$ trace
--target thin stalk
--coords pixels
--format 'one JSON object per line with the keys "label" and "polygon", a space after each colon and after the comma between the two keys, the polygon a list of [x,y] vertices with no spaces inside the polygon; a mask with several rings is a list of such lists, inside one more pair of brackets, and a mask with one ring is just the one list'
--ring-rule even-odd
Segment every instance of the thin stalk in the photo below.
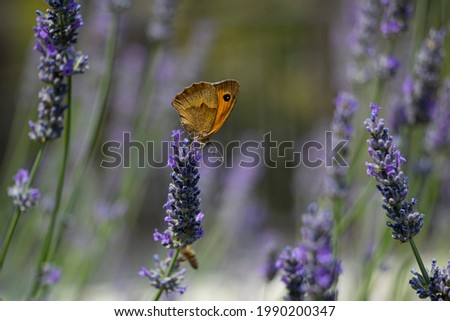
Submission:
{"label": "thin stalk", "polygon": [[119,21],[120,13],[114,12],[110,27],[106,45],[103,74],[100,80],[99,89],[94,108],[94,110],[99,111],[93,119],[93,126],[91,126],[93,132],[88,143],[85,154],[88,162],[92,157],[99,143],[99,140],[107,110],[107,103],[111,89],[112,77],[117,50],[117,45],[119,30]]}
{"label": "thin stalk", "polygon": [[41,145],[39,150],[37,154],[31,170],[30,173],[29,182],[28,180],[27,188],[29,188],[33,182],[38,169],[41,163],[47,144],[47,142],[43,142]]}
{"label": "thin stalk", "polygon": [[10,223],[8,231],[6,235],[0,255],[0,271],[2,270],[5,259],[14,233],[21,214],[22,213],[19,208],[16,208],[11,223]]}
{"label": "thin stalk", "polygon": [[441,0],[441,5],[439,19],[440,17],[439,25],[440,27],[444,27],[446,22],[447,15],[447,11],[446,2],[449,0]]}
{"label": "thin stalk", "polygon": [[101,258],[103,254],[107,250],[109,243],[110,245],[111,236],[116,227],[112,223],[108,222],[103,226],[94,225],[94,230],[93,232],[97,235],[99,235],[98,240],[86,259],[86,264],[84,264],[83,268],[79,270],[78,281],[75,287],[73,296],[74,300],[82,300],[83,292],[92,276],[98,267],[98,258]]}
{"label": "thin stalk", "polygon": [[[429,0],[423,0],[417,1],[416,8],[416,13],[415,22],[413,30],[413,35],[412,48],[411,52],[416,52],[419,48],[422,41],[425,37],[427,30],[427,19],[428,13],[430,6]],[[412,67],[414,60],[414,54],[410,62],[410,67]]]}
{"label": "thin stalk", "polygon": [[398,269],[395,275],[394,279],[394,283],[392,287],[391,296],[391,300],[401,300],[400,297],[402,297],[400,291],[402,289],[404,289],[404,279],[403,277],[405,273],[408,269],[408,267],[411,263],[411,258],[409,257],[405,259],[403,259],[403,262]]}
{"label": "thin stalk", "polygon": [[35,277],[31,293],[30,298],[37,298],[41,285],[41,274],[44,263],[49,259],[50,252],[60,206],[61,204],[65,178],[68,159],[70,146],[71,119],[72,85],[72,77],[68,77],[68,94],[67,103],[68,105],[66,113],[64,144],[63,158],[58,182],[55,200],[55,205],[52,212],[50,224],[44,241],[42,251],[37,266],[37,273]]}
{"label": "thin stalk", "polygon": [[374,274],[375,270],[378,265],[380,260],[386,253],[391,247],[390,244],[392,238],[390,237],[391,231],[390,229],[385,229],[382,236],[380,245],[372,256],[367,262],[367,266],[364,270],[363,286],[362,286],[359,298],[359,300],[366,301],[368,300],[371,286],[374,278]]}
{"label": "thin stalk", "polygon": [[[10,244],[18,222],[21,214],[22,213],[18,207],[14,213],[14,214],[4,241],[2,249],[0,253],[0,271],[2,270],[3,266]],[[29,188],[34,180],[36,174],[41,162],[46,146],[46,142],[43,142],[40,147],[37,154],[30,172],[29,180],[25,188]]]}
{"label": "thin stalk", "polygon": [[[65,207],[64,213],[72,213],[81,193],[83,185],[83,178],[85,177],[86,171],[97,149],[100,142],[100,137],[108,108],[108,99],[111,91],[112,77],[117,50],[117,46],[119,31],[119,23],[120,13],[113,12],[111,23],[106,43],[103,71],[100,79],[99,88],[94,104],[93,109],[94,113],[92,117],[88,132],[89,132],[86,145],[82,150],[82,154],[79,161],[77,161],[78,166],[75,167],[73,174],[74,179],[73,188]],[[57,233],[57,240],[55,250],[57,252],[64,233],[64,226]]]}
{"label": "thin stalk", "polygon": [[[156,68],[159,66],[164,55],[165,46],[162,44],[158,44],[149,55],[142,87],[138,98],[137,107],[135,114],[136,115],[132,122],[135,130],[136,136],[139,141],[143,141],[149,138],[145,137],[154,137],[156,142],[154,135],[149,134],[152,130],[148,128],[149,117],[152,111],[149,105],[154,89],[154,77]],[[143,186],[136,184],[136,181],[142,177],[135,168],[133,168],[124,172],[123,182],[116,198],[123,199],[129,199],[130,195],[134,195],[135,189],[144,190]]]}
{"label": "thin stalk", "polygon": [[422,274],[427,284],[431,284],[430,279],[428,273],[423,263],[422,259],[418,250],[413,239],[411,239],[409,243],[410,243],[413,252]]}
{"label": "thin stalk", "polygon": [[343,230],[338,230],[338,227],[343,218],[344,198],[342,197],[335,197],[333,200],[333,211],[334,229],[334,233],[332,234],[332,238],[333,250],[335,257],[339,256],[340,251],[339,244],[339,240],[341,236],[339,232]]}
{"label": "thin stalk", "polygon": [[[411,145],[413,134],[413,130],[415,129],[411,126],[406,126],[405,130],[405,134],[403,135],[404,139],[404,144],[403,142],[404,147],[403,148],[404,152],[404,156],[406,159],[410,159],[411,149]],[[406,173],[409,171],[409,162],[405,162],[403,171]]]}
{"label": "thin stalk", "polygon": [[[36,60],[34,58],[35,53],[32,49],[33,45],[30,44],[26,60],[25,66],[22,73],[20,83],[21,87],[18,91],[18,101],[14,109],[14,114],[12,119],[6,147],[2,156],[3,160],[0,167],[0,171],[3,175],[0,190],[5,190],[9,183],[7,179],[15,169],[18,163],[34,154],[29,154],[31,149],[30,146],[33,142],[28,137],[29,126],[22,126],[27,123],[27,119],[31,119],[35,113],[35,109],[30,107],[38,103],[29,103],[37,100],[38,82],[34,81],[35,79]],[[7,197],[5,193],[0,193],[0,204],[5,205]]]}
{"label": "thin stalk", "polygon": [[144,77],[142,88],[140,89],[140,93],[135,114],[135,118],[133,121],[133,127],[136,133],[141,133],[146,131],[148,125],[149,116],[153,110],[149,106],[153,94],[154,88],[154,81],[155,71],[158,66],[160,66],[162,58],[163,58],[165,49],[165,45],[161,43],[157,43],[153,49],[148,58],[147,68]]}
{"label": "thin stalk", "polygon": [[422,31],[422,37],[420,38],[424,39],[428,32],[429,26],[430,25],[429,21],[429,17],[431,9],[431,0],[426,0],[426,6],[425,13],[423,18]]}
{"label": "thin stalk", "polygon": [[345,232],[350,225],[351,224],[356,221],[359,216],[359,214],[363,212],[374,192],[372,184],[367,183],[364,189],[360,194],[358,198],[351,208],[344,214],[342,218],[338,223],[336,227],[336,234],[340,235]]}
{"label": "thin stalk", "polygon": [[[178,258],[180,250],[180,248],[177,248],[175,251],[168,269],[167,270],[164,276],[164,278],[166,278],[170,276],[174,268]],[[163,289],[159,289],[154,298],[153,301],[158,301],[160,298],[163,292]]]}

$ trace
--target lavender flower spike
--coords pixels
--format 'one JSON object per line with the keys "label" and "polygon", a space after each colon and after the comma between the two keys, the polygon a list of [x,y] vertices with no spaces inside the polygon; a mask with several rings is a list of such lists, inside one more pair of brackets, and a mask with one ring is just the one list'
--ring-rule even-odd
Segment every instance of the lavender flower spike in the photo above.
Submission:
{"label": "lavender flower spike", "polygon": [[392,237],[401,242],[407,242],[412,238],[419,233],[423,225],[424,214],[421,214],[414,209],[417,201],[414,198],[410,201],[405,201],[409,189],[408,180],[401,169],[401,165],[407,160],[401,156],[400,152],[393,143],[393,138],[389,134],[389,129],[385,127],[384,119],[378,119],[380,109],[378,105],[372,104],[370,107],[372,111],[369,118],[364,122],[366,129],[371,136],[367,141],[369,147],[368,150],[372,163],[366,161],[367,170],[367,174],[374,177],[378,183],[377,188],[382,193],[384,203],[382,207],[386,210],[388,218],[391,220],[386,223],[393,230]]}
{"label": "lavender flower spike", "polygon": [[391,55],[380,55],[377,59],[376,71],[379,78],[383,79],[384,80],[392,79],[396,74],[400,66],[400,62],[399,61],[395,56]]}
{"label": "lavender flower spike", "polygon": [[173,248],[184,247],[193,243],[204,235],[204,231],[201,224],[204,215],[199,210],[200,201],[199,197],[200,191],[197,185],[200,177],[198,170],[199,164],[201,157],[200,144],[197,140],[181,139],[181,130],[174,130],[172,136],[173,141],[172,143],[173,153],[169,157],[169,164],[173,171],[171,174],[172,182],[169,186],[168,200],[164,207],[167,215],[165,219],[169,226],[167,230],[163,233],[155,232],[154,237],[155,241],[160,241],[162,245],[168,248]]}
{"label": "lavender flower spike", "polygon": [[50,264],[46,264],[43,269],[43,275],[41,279],[42,285],[46,286],[49,285],[55,285],[60,281],[62,274],[62,269],[57,266]]}
{"label": "lavender flower spike", "polygon": [[179,4],[179,0],[154,0],[152,7],[152,18],[151,22],[148,27],[147,32],[148,37],[152,40],[156,42],[161,41],[166,41],[172,37],[173,32],[173,20],[178,8]]}
{"label": "lavender flower spike", "polygon": [[318,210],[317,205],[314,203],[309,206],[308,212],[302,216],[303,226],[301,230],[302,236],[302,242],[295,248],[286,247],[280,255],[276,265],[278,269],[282,274],[282,280],[285,284],[288,290],[288,294],[283,298],[286,300],[336,300],[338,294],[333,288],[337,281],[339,275],[342,271],[340,263],[333,255],[331,232],[333,225],[333,221],[330,211]]}
{"label": "lavender flower spike", "polygon": [[152,286],[158,289],[163,289],[166,293],[177,292],[182,295],[186,290],[186,286],[181,286],[181,282],[184,280],[184,276],[186,272],[186,269],[180,269],[179,263],[176,263],[172,272],[170,276],[165,276],[172,260],[173,255],[174,255],[173,251],[169,251],[169,257],[162,261],[159,259],[158,255],[154,255],[155,267],[154,269],[149,270],[145,267],[142,267],[138,274],[141,276],[146,277],[150,280]]}
{"label": "lavender flower spike", "polygon": [[307,278],[308,283],[307,292],[307,299],[312,300],[330,301],[337,299],[337,292],[332,287],[336,284],[339,275],[342,271],[340,262],[334,256],[333,251],[331,234],[333,226],[333,221],[331,213],[326,210],[319,210],[317,204],[313,203],[308,207],[308,212],[302,216],[303,226],[301,230],[302,236],[302,241],[301,246],[305,255],[305,266],[308,271]]}
{"label": "lavender flower spike", "polygon": [[439,100],[439,109],[436,111],[432,122],[428,128],[425,141],[425,148],[428,152],[442,150],[444,151],[446,147],[450,145],[450,78],[447,78],[442,86],[440,95]]}
{"label": "lavender flower spike", "polygon": [[[353,134],[353,129],[351,124],[354,114],[358,107],[358,102],[354,96],[345,92],[340,92],[337,96],[334,102],[336,106],[331,127],[335,139],[339,141],[349,141]],[[334,197],[341,197],[345,195],[347,187],[346,180],[345,180],[348,169],[348,167],[341,164],[333,164],[333,166],[329,168],[329,174],[326,179],[326,188],[328,194]],[[349,155],[349,148],[347,143],[341,150],[341,154],[345,160]]]}
{"label": "lavender flower spike", "polygon": [[428,123],[430,120],[435,110],[437,91],[439,87],[440,79],[440,74],[444,53],[443,44],[445,36],[445,29],[435,30],[431,29],[427,38],[423,43],[416,57],[414,68],[414,73],[413,77],[407,77],[403,85],[403,90],[405,98],[405,102],[409,110],[409,119],[410,123]]}
{"label": "lavender flower spike", "polygon": [[348,70],[348,74],[351,80],[358,83],[364,83],[371,79],[373,75],[373,71],[375,60],[377,53],[376,42],[377,44],[377,32],[381,13],[381,9],[379,1],[365,0],[361,0],[358,4],[354,26],[350,36],[350,47],[352,55],[356,60],[350,63]]}
{"label": "lavender flower spike", "polygon": [[414,0],[380,0],[383,7],[383,17],[380,26],[381,31],[384,37],[388,38],[397,36],[404,32],[408,29],[408,23],[413,14],[414,8]]}
{"label": "lavender flower spike", "polygon": [[307,272],[304,266],[304,258],[305,256],[301,248],[292,248],[288,246],[284,248],[276,263],[277,271],[281,271],[282,275],[281,279],[286,286],[288,293],[284,296],[284,300],[289,301],[303,301],[305,298],[307,285],[306,282],[306,274]]}
{"label": "lavender flower spike", "polygon": [[36,41],[34,50],[41,54],[39,69],[39,78],[47,85],[39,91],[38,118],[36,122],[29,121],[30,131],[29,135],[32,140],[44,141],[60,138],[63,128],[64,112],[67,106],[64,102],[68,90],[67,83],[67,78],[75,74],[83,73],[88,69],[87,56],[75,51],[74,46],[77,42],[78,29],[84,24],[79,12],[80,6],[75,0],[45,0],[52,7],[44,13],[37,11],[37,27],[34,28]]}
{"label": "lavender flower spike", "polygon": [[30,178],[27,170],[20,169],[17,174],[13,178],[16,184],[13,186],[8,188],[8,194],[13,200],[14,205],[16,205],[21,212],[25,212],[31,207],[35,205],[37,201],[41,196],[40,191],[36,188],[32,188],[28,186]]}
{"label": "lavender flower spike", "polygon": [[411,272],[414,276],[409,282],[412,287],[416,292],[421,299],[430,298],[431,301],[450,301],[450,262],[449,260],[447,266],[442,268],[441,270],[436,266],[437,262],[435,258],[432,261],[431,270],[429,274],[431,283],[428,285],[422,275],[413,269]]}
{"label": "lavender flower spike", "polygon": [[354,57],[359,58],[369,57],[374,58],[376,55],[376,36],[380,15],[380,5],[378,1],[366,0],[359,1],[355,19],[356,20],[351,34],[350,45],[351,50]]}

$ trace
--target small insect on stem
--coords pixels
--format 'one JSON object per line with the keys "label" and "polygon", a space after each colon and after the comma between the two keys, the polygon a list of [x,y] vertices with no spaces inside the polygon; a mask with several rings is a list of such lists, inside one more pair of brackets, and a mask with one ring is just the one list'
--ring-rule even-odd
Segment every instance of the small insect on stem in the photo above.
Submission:
{"label": "small insect on stem", "polygon": [[178,260],[180,261],[188,261],[192,268],[194,269],[198,269],[199,266],[195,251],[188,245],[186,247],[182,247],[180,250],[180,252],[182,256],[183,257]]}

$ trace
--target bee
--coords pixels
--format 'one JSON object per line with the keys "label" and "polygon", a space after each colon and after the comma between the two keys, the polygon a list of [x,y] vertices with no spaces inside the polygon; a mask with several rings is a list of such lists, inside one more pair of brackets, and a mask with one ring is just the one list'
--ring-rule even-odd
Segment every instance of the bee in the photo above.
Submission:
{"label": "bee", "polygon": [[182,256],[181,262],[182,261],[188,261],[189,263],[193,269],[198,269],[198,265],[199,266],[195,251],[188,245],[186,246],[181,248],[180,252]]}

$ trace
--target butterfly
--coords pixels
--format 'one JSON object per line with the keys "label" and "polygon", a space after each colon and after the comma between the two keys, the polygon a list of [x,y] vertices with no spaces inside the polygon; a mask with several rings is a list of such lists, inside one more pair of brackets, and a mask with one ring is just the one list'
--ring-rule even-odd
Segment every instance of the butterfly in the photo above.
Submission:
{"label": "butterfly", "polygon": [[182,127],[191,135],[200,142],[204,142],[221,128],[233,109],[239,92],[239,83],[235,80],[224,80],[216,83],[202,82],[194,83],[176,95],[172,102],[172,106],[178,111]]}

